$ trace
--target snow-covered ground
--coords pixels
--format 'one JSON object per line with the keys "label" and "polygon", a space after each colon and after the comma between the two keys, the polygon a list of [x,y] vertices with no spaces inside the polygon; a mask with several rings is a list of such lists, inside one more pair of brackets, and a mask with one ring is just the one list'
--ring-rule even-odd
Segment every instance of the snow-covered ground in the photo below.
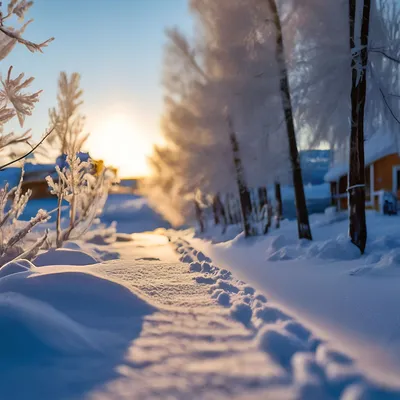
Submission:
{"label": "snow-covered ground", "polygon": [[[191,245],[204,252],[222,267],[227,268],[238,277],[267,295],[273,304],[302,322],[318,336],[353,359],[358,369],[381,385],[399,389],[400,359],[400,293],[398,289],[400,274],[400,216],[389,217],[370,212],[367,217],[369,235],[366,255],[360,257],[357,250],[348,241],[346,236],[347,222],[344,215],[312,215],[313,242],[299,241],[296,237],[296,223],[286,221],[280,230],[275,230],[265,237],[246,240],[240,235],[229,241],[218,243],[222,239],[217,233],[212,241],[196,238],[190,238]],[[394,398],[400,398],[399,392]]]}
{"label": "snow-covered ground", "polygon": [[370,213],[367,217],[370,228],[368,253],[362,258],[347,241],[345,215],[312,215],[314,243],[300,242],[296,239],[296,225],[284,220],[281,230],[272,230],[268,236],[245,240],[234,226],[222,237],[218,229],[209,232],[209,239],[195,237],[192,231],[177,231],[161,228],[151,232],[143,232],[148,225],[154,230],[160,219],[141,198],[114,197],[103,214],[121,224],[107,229],[100,226],[78,241],[67,242],[63,249],[41,252],[33,262],[19,261],[0,267],[0,399],[233,399],[396,399],[400,398],[400,319],[398,282],[400,267],[399,217],[385,217]]}
{"label": "snow-covered ground", "polygon": [[[254,330],[249,324],[247,310],[238,308],[236,314],[229,308],[221,306],[221,295],[218,300],[209,291],[209,285],[202,284],[199,274],[190,274],[189,265],[178,261],[178,255],[165,237],[154,234],[132,235],[130,243],[125,235],[112,246],[123,258],[117,260],[94,264],[93,255],[82,253],[83,243],[69,243],[70,249],[54,251],[46,258],[49,265],[62,259],[67,264],[81,260],[82,266],[46,266],[39,255],[39,267],[24,261],[4,266],[0,282],[0,324],[2,335],[0,370],[1,376],[0,399],[78,399],[217,398],[230,398],[243,396],[264,387],[286,385],[288,378],[283,368],[272,361],[260,346]],[[235,283],[233,297],[241,298],[252,291],[242,283]],[[88,246],[88,253],[93,252],[93,247]]]}

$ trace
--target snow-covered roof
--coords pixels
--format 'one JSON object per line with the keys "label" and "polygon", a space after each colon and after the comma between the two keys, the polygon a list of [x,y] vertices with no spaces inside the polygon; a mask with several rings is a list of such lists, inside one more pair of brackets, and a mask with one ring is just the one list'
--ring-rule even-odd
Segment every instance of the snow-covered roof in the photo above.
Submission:
{"label": "snow-covered roof", "polygon": [[[365,141],[365,167],[388,155],[398,153],[398,148],[395,136],[390,133],[376,133]],[[324,178],[325,182],[332,182],[337,180],[348,173],[348,157],[346,157],[346,161],[341,160],[341,162],[334,163],[330,168]]]}

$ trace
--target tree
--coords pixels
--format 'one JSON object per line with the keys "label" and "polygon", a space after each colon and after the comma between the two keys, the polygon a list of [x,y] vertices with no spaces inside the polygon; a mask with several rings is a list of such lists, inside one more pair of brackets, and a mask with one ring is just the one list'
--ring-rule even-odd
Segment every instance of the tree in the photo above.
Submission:
{"label": "tree", "polygon": [[350,49],[352,56],[351,114],[350,154],[349,165],[348,185],[349,211],[349,234],[353,243],[364,253],[366,244],[367,234],[365,210],[365,174],[364,170],[365,166],[364,155],[364,120],[366,97],[366,87],[367,83],[366,74],[366,70],[368,62],[368,43],[370,12],[370,8],[371,4],[370,0],[361,0],[362,4],[362,13],[361,30],[359,34],[355,27],[359,25],[356,20],[357,0],[349,0]]}
{"label": "tree", "polygon": [[232,120],[230,115],[228,113],[227,119],[229,130],[230,144],[231,142],[234,167],[235,165],[237,187],[238,187],[243,229],[245,237],[253,236],[257,234],[256,230],[252,225],[253,212],[249,189],[245,180],[241,156],[238,142],[236,134],[233,125]]}
{"label": "tree", "polygon": [[278,8],[275,0],[268,0],[270,10],[272,14],[276,37],[276,61],[278,65],[280,74],[280,88],[282,100],[282,105],[284,110],[286,127],[288,138],[289,149],[292,172],[297,217],[298,233],[300,239],[305,239],[312,240],[311,230],[309,222],[307,206],[305,196],[300,160],[297,144],[294,121],[289,82],[288,72],[285,59],[286,59],[283,40],[283,33]]}
{"label": "tree", "polygon": [[61,72],[58,83],[58,93],[57,97],[58,107],[54,108],[49,111],[50,125],[55,127],[55,132],[50,141],[53,148],[57,147],[61,154],[79,152],[85,142],[88,138],[89,134],[83,132],[85,118],[78,112],[83,102],[82,98],[83,92],[80,88],[80,75],[77,73],[72,73],[69,78],[65,72]]}

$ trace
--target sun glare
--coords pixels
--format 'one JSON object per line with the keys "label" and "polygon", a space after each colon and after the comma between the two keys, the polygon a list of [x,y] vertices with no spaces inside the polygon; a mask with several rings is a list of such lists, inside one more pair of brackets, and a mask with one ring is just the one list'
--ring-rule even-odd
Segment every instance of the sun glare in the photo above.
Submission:
{"label": "sun glare", "polygon": [[151,153],[152,143],[146,137],[145,133],[141,132],[140,128],[135,125],[135,122],[131,116],[124,114],[113,114],[99,120],[93,129],[89,138],[87,146],[90,150],[90,154],[95,158],[104,160],[106,164],[119,168],[119,176],[124,177],[134,177],[143,176],[148,174],[148,166],[146,161],[147,155]]}

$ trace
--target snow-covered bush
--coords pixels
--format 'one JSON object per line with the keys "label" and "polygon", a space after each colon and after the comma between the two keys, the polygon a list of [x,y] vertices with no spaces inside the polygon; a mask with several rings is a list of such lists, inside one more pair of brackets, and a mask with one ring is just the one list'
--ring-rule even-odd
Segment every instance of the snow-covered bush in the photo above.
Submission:
{"label": "snow-covered bush", "polygon": [[[23,168],[21,176],[18,186],[9,190],[8,183],[4,188],[0,189],[0,233],[1,237],[0,246],[0,266],[11,260],[17,258],[31,259],[35,256],[47,238],[47,233],[41,238],[30,248],[26,251],[26,237],[36,225],[45,222],[49,219],[49,214],[43,210],[39,210],[36,216],[29,221],[19,221],[18,219],[22,214],[31,195],[31,190],[22,193],[21,187],[23,179]],[[7,210],[7,205],[10,199],[12,199],[11,204]]]}
{"label": "snow-covered bush", "polygon": [[[66,159],[66,167],[60,169],[57,165],[56,170],[58,177],[57,183],[50,175],[46,178],[51,193],[57,196],[58,200],[58,205],[56,227],[56,247],[59,248],[66,240],[77,239],[89,230],[96,217],[101,213],[108,195],[109,188],[113,181],[114,177],[106,168],[99,174],[93,174],[93,165],[91,161],[81,161],[77,154],[71,152]],[[63,228],[62,225],[61,214],[63,200],[69,204],[69,209],[68,226]]]}
{"label": "snow-covered bush", "polygon": [[[18,186],[10,189],[8,185],[0,189],[0,265],[15,258],[32,259],[46,241],[47,233],[29,248],[25,249],[29,241],[27,237],[31,230],[37,225],[48,220],[49,216],[45,210],[39,210],[36,216],[27,222],[19,220],[31,195],[30,191],[22,192],[23,169]],[[0,148],[2,159],[0,171],[6,166],[16,161],[14,160],[9,161],[11,155],[16,153],[12,146],[27,143],[31,136],[29,130],[24,133],[18,134],[13,132],[5,133],[5,125],[14,118],[18,118],[19,126],[23,127],[26,117],[31,115],[35,105],[39,98],[40,91],[33,93],[25,92],[35,78],[25,79],[23,72],[13,77],[13,67],[9,66],[6,75],[1,77],[0,98]],[[4,60],[18,42],[23,45],[31,52],[41,51],[53,38],[38,44],[29,41],[21,37],[31,20],[21,26],[6,26],[13,16],[18,17],[18,24],[24,20],[25,14],[32,5],[33,1],[19,0],[10,0],[4,8],[0,2],[0,61]],[[23,155],[17,159],[23,159]]]}

